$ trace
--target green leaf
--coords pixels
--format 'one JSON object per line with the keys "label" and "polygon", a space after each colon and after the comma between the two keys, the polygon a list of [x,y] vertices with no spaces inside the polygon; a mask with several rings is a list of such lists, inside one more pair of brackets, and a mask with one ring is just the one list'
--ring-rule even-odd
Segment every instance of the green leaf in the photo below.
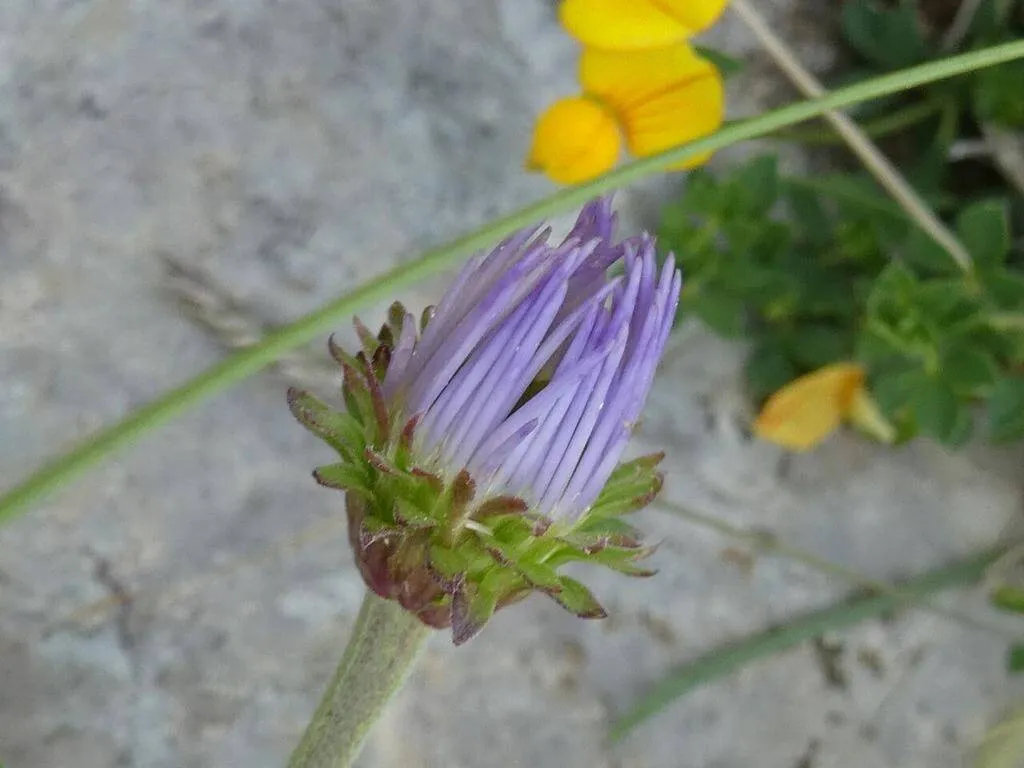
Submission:
{"label": "green leaf", "polygon": [[793,183],[786,181],[784,190],[790,210],[792,220],[811,245],[822,249],[831,240],[833,227],[831,217],[823,204],[819,194]]}
{"label": "green leaf", "polygon": [[549,596],[569,612],[581,618],[603,618],[607,616],[606,612],[587,587],[578,581],[567,576],[560,576],[559,581],[559,590],[548,592]]}
{"label": "green leaf", "polygon": [[623,495],[634,495],[649,491],[657,481],[659,465],[664,458],[664,453],[660,452],[643,456],[636,459],[618,464],[605,484],[598,499],[598,503],[605,498],[616,497]]}
{"label": "green leaf", "polygon": [[891,262],[876,279],[867,300],[867,313],[874,316],[887,315],[893,310],[899,310],[913,303],[918,284],[915,276],[907,267],[897,262]]}
{"label": "green leaf", "polygon": [[857,338],[854,357],[863,364],[866,369],[877,371],[881,374],[896,368],[902,371],[903,367],[909,363],[917,364],[911,359],[898,338],[894,338],[888,333],[881,333],[879,323],[873,322],[864,326]]}
{"label": "green leaf", "polygon": [[494,613],[500,596],[497,583],[489,573],[481,584],[467,583],[454,595],[452,603],[452,630],[453,644],[457,646],[464,644],[478,633]]}
{"label": "green leaf", "polygon": [[989,44],[1005,38],[1011,14],[1015,11],[1015,4],[1013,0],[981,0],[978,9],[973,15],[968,31],[968,37],[977,44]]}
{"label": "green leaf", "polygon": [[706,289],[700,293],[685,300],[684,305],[685,309],[696,314],[707,325],[713,330],[726,337],[737,337],[743,332],[745,325],[746,313],[744,304],[740,298],[721,292]]}
{"label": "green leaf", "polygon": [[[1004,262],[1010,250],[1011,242],[1008,206],[1006,200],[985,200],[971,205],[958,216],[956,224],[958,233],[977,264],[981,266],[995,266]],[[1023,94],[1020,101],[1024,102]]]}
{"label": "green leaf", "polygon": [[638,549],[632,547],[626,548],[607,547],[601,551],[587,555],[583,559],[584,561],[603,565],[625,575],[644,578],[653,576],[657,571],[636,564],[654,552],[654,548],[650,547]]}
{"label": "green leaf", "polygon": [[1021,614],[1024,614],[1024,590],[1008,585],[1004,584],[996,587],[992,592],[990,596],[991,603],[997,608],[1004,611]]}
{"label": "green leaf", "polygon": [[842,174],[828,174],[812,179],[791,179],[792,183],[805,186],[813,192],[833,198],[848,217],[870,215],[888,218],[895,222],[905,222],[906,216],[897,204],[893,203],[873,179]]}
{"label": "green leaf", "polygon": [[[941,210],[948,205],[946,185],[948,179],[949,159],[952,144],[959,134],[959,110],[955,107],[950,107],[948,116],[937,121],[931,138],[927,140],[919,134],[915,140],[919,145],[914,157],[909,161],[905,173],[907,180],[922,197],[927,204],[934,209]],[[949,96],[951,104],[955,97]]]}
{"label": "green leaf", "polygon": [[[738,297],[742,297],[753,302],[779,295],[787,291],[788,276],[780,272],[775,265],[762,265],[754,263],[744,262],[730,254],[718,257],[720,259],[729,258],[731,266],[722,276],[719,285],[722,290]],[[757,250],[764,254],[766,250],[758,247],[762,244],[758,241],[748,249],[742,249],[748,252]]]}
{"label": "green leaf", "polygon": [[920,314],[932,321],[938,326],[947,327],[960,323],[979,314],[980,310],[965,280],[958,276],[957,278],[936,278],[921,282],[914,293],[913,300],[915,308],[919,310]]}
{"label": "green leaf", "polygon": [[363,519],[360,527],[359,536],[361,546],[366,547],[375,541],[388,540],[396,540],[400,542],[404,539],[404,531],[399,527],[385,520],[370,516]]}
{"label": "green leaf", "polygon": [[620,516],[637,510],[650,503],[663,485],[663,476],[656,468],[663,455],[656,454],[637,461],[620,464],[606,484],[588,514],[593,517],[602,518]]}
{"label": "green leaf", "polygon": [[1009,374],[997,381],[993,389],[989,403],[989,428],[993,441],[1004,441],[1024,437],[1024,376]]}
{"label": "green leaf", "polygon": [[863,279],[851,278],[847,273],[838,273],[811,266],[806,271],[794,270],[793,274],[798,281],[796,314],[810,316],[826,321],[841,321],[849,327],[855,324],[863,310],[863,297],[860,288]]}
{"label": "green leaf", "polygon": [[933,238],[916,226],[911,228],[900,249],[900,254],[904,262],[924,276],[939,275],[960,275],[960,269],[947,250],[937,244]]}
{"label": "green leaf", "polygon": [[1009,647],[1007,654],[1007,662],[1006,667],[1008,672],[1012,674],[1016,674],[1024,671],[1024,644],[1014,644]]}
{"label": "green leaf", "polygon": [[1024,128],[1024,99],[1021,95],[1021,84],[1024,80],[1024,63],[1018,61],[984,70],[976,74],[973,92],[974,102],[974,112],[981,122],[993,122],[1009,128]]}
{"label": "green leaf", "polygon": [[351,461],[359,461],[366,446],[365,432],[360,424],[348,413],[334,410],[311,394],[293,387],[288,390],[288,405],[294,417],[307,429]]}
{"label": "green leaf", "polygon": [[560,584],[563,577],[559,576],[555,569],[543,563],[533,561],[525,557],[517,560],[514,565],[532,585],[538,588],[545,589],[557,588]]}
{"label": "green leaf", "polygon": [[577,526],[576,531],[584,534],[608,536],[614,539],[623,538],[639,541],[642,537],[642,532],[638,529],[619,518],[596,515],[589,515]]}
{"label": "green leaf", "polygon": [[718,50],[713,48],[701,45],[694,45],[693,47],[696,53],[710,62],[717,68],[724,79],[728,79],[742,72],[745,67],[745,63],[741,60],[733,57]]}
{"label": "green leaf", "polygon": [[994,355],[987,351],[973,346],[957,345],[944,350],[941,362],[942,377],[957,391],[966,394],[974,394],[976,390],[989,387],[994,383],[998,374],[998,365]]}
{"label": "green leaf", "polygon": [[997,268],[981,272],[981,279],[988,294],[1000,309],[1011,311],[1015,310],[1024,309],[1024,276],[1017,271],[1003,268]]}
{"label": "green leaf", "polygon": [[849,329],[819,324],[808,323],[801,325],[783,337],[791,359],[800,367],[806,370],[813,370],[838,360],[849,359],[853,352],[853,340],[852,333]]}
{"label": "green leaf", "polygon": [[429,566],[446,579],[453,579],[469,571],[470,560],[461,549],[444,547],[438,544],[431,544],[429,551]]}
{"label": "green leaf", "polygon": [[950,431],[945,437],[943,442],[947,447],[957,448],[965,445],[970,439],[974,430],[974,420],[969,406],[961,400],[958,405],[954,424]]}
{"label": "green leaf", "polygon": [[905,363],[900,367],[882,368],[872,376],[871,391],[878,405],[887,416],[894,417],[898,416],[909,403],[924,374],[919,368],[908,368]]}
{"label": "green leaf", "polygon": [[912,65],[927,58],[927,49],[920,31],[916,10],[906,3],[892,9],[880,8],[867,0],[850,0],[844,4],[841,16],[841,22],[843,34],[848,43],[867,60],[886,69],[893,69]]}
{"label": "green leaf", "polygon": [[343,490],[369,492],[370,484],[363,465],[346,463],[345,462],[315,468],[313,475],[317,482],[324,487]]}
{"label": "green leaf", "polygon": [[401,498],[396,498],[395,503],[396,504],[395,515],[396,519],[404,524],[414,528],[431,528],[437,526],[439,521],[430,511],[426,510],[411,499]]}
{"label": "green leaf", "polygon": [[943,379],[930,376],[921,376],[915,383],[916,385],[911,395],[910,403],[921,432],[931,436],[942,442],[947,442],[954,436],[958,427],[960,404],[951,386]]}
{"label": "green leaf", "polygon": [[798,376],[800,372],[794,364],[783,346],[775,342],[765,342],[755,348],[746,361],[745,371],[750,394],[755,401],[760,402]]}
{"label": "green leaf", "polygon": [[775,204],[779,194],[778,157],[772,154],[757,157],[747,163],[738,170],[733,177],[732,184],[738,193],[738,200],[743,214],[753,217],[766,216]]}

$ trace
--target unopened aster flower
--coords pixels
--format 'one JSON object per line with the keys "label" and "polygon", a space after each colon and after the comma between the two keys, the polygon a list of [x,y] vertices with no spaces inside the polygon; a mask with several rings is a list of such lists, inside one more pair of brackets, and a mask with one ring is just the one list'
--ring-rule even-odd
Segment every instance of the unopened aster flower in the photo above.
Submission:
{"label": "unopened aster flower", "polygon": [[425,312],[420,323],[398,303],[376,337],[356,321],[364,348],[353,356],[330,344],[343,370],[345,412],[334,411],[304,392],[290,391],[291,408],[300,421],[339,452],[341,462],[317,469],[314,476],[323,485],[345,491],[351,545],[368,588],[380,596],[397,601],[431,627],[451,627],[456,645],[473,637],[496,610],[537,590],[581,617],[603,617],[605,613],[584,585],[558,571],[571,561],[595,562],[634,576],[651,574],[636,564],[652,551],[620,516],[646,505],[661,487],[657,455],[619,463],[648,392],[676,312],[681,278],[670,255],[659,267],[652,238],[645,235],[618,243],[612,239],[615,220],[608,198],[586,205],[570,235],[559,245],[548,244],[549,232],[522,231],[466,265],[436,307]]}

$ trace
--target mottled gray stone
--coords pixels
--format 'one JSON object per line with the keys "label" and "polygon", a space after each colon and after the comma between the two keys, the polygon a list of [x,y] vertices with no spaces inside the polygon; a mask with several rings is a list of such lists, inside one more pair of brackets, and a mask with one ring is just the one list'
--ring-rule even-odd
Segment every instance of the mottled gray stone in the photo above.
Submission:
{"label": "mottled gray stone", "polygon": [[[545,193],[549,185],[520,171],[535,112],[573,87],[574,48],[554,25],[554,3],[541,0],[308,0],[301,2],[206,0],[8,0],[0,5],[0,476],[6,487],[45,459],[219,359],[220,350],[164,293],[163,255],[201,267],[274,320],[294,316],[398,262]],[[338,658],[363,593],[344,542],[338,497],[313,485],[307,473],[329,453],[295,424],[283,406],[281,380],[263,375],[203,405],[0,530],[0,752],[9,768],[281,766]],[[838,635],[844,688],[828,683],[812,648],[796,649],[692,694],[613,749],[603,743],[607,723],[672,666],[716,645],[836,598],[843,586],[786,559],[743,560],[743,547],[654,508],[642,520],[661,545],[650,581],[587,573],[613,617],[602,623],[579,623],[540,597],[499,615],[484,635],[462,650],[434,637],[417,672],[373,734],[362,766],[593,766],[954,767],[1016,693],[1001,672],[1005,638],[920,612]],[[893,451],[842,434],[811,455],[784,461],[774,448],[750,441],[739,372],[742,350],[690,326],[681,331],[653,394],[637,447],[668,450],[666,497],[734,522],[771,529],[783,539],[881,579],[912,573],[989,544],[1021,510],[1020,451],[976,447],[954,456],[924,442]],[[817,0],[773,4],[773,22],[816,68],[829,63],[828,22]],[[746,77],[732,84],[733,114],[749,114],[790,94],[759,54]],[[619,199],[628,224],[647,223],[676,181],[649,182]],[[727,17],[709,38],[739,55],[756,51],[745,31]],[[1008,631],[971,592],[942,601]],[[417,306],[435,291],[436,282],[405,294]],[[721,164],[751,151],[748,146],[720,155]]]}

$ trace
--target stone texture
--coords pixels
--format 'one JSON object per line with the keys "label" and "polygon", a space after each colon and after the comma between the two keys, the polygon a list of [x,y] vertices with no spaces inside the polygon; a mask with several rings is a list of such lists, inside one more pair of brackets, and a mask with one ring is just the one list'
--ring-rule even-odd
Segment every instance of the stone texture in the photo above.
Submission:
{"label": "stone texture", "polygon": [[[43,460],[218,359],[221,350],[164,293],[164,255],[202,268],[273,320],[294,316],[423,249],[544,194],[550,187],[519,169],[536,111],[572,87],[573,47],[554,26],[554,3],[541,0],[307,0],[301,3],[218,0],[8,0],[0,6],[0,478],[10,484]],[[8,768],[281,766],[339,655],[363,592],[344,545],[339,499],[311,483],[308,470],[329,456],[290,419],[278,377],[262,375],[192,411],[0,531],[0,752]],[[579,623],[539,597],[499,615],[483,637],[458,652],[438,635],[408,686],[371,737],[362,766],[578,766],[953,767],[1020,690],[1001,672],[1006,633],[1020,628],[987,613],[975,593],[942,601],[987,623],[985,632],[921,611],[844,632],[830,676],[812,647],[793,650],[691,694],[613,749],[603,742],[608,723],[671,667],[709,648],[838,597],[844,586],[783,558],[753,558],[739,545],[656,509],[644,514],[644,525],[660,540],[659,577],[640,582],[588,572],[613,617],[602,623]],[[667,497],[737,523],[767,528],[786,540],[881,579],[914,572],[991,543],[1021,512],[1020,451],[974,448],[953,456],[923,442],[894,452],[842,435],[812,455],[791,459],[750,440],[738,372],[742,351],[687,326],[663,370],[638,442],[669,451]],[[788,94],[740,27],[727,17],[709,39],[755,63],[732,88],[733,114],[747,114]],[[830,59],[818,0],[789,0],[772,6],[773,22],[816,68]],[[619,198],[628,223],[650,223],[656,205],[677,181],[651,182]],[[405,296],[420,306],[437,282]]]}

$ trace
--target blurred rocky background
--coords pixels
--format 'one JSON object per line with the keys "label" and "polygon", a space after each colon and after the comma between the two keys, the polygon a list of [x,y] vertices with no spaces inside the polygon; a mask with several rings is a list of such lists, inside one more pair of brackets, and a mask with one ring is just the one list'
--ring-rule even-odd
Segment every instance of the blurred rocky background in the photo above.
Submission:
{"label": "blurred rocky background", "polygon": [[[5,0],[0,6],[0,486],[12,485],[41,462],[219,359],[224,352],[167,291],[167,258],[197,269],[273,322],[292,318],[395,264],[550,191],[546,182],[521,171],[534,117],[552,98],[573,92],[575,47],[558,29],[551,0]],[[339,657],[363,592],[345,543],[339,495],[315,487],[308,472],[330,457],[288,414],[280,378],[268,373],[216,397],[0,530],[0,755],[8,768],[281,767]],[[924,612],[902,613],[762,662],[677,702],[613,749],[604,743],[607,725],[674,665],[718,645],[838,598],[847,586],[790,560],[756,556],[743,545],[653,508],[641,522],[661,544],[657,578],[641,581],[588,573],[612,618],[580,623],[540,597],[500,614],[481,637],[458,651],[440,634],[370,741],[362,766],[438,767],[953,768],[1021,691],[1006,680],[1006,630],[974,591],[942,600],[987,624],[983,630]],[[668,450],[666,497],[739,525],[754,526],[877,579],[912,574],[990,544],[1022,514],[1021,451],[972,448],[953,456],[925,441],[891,450],[842,434],[811,455],[790,458],[749,438],[739,349],[689,324],[678,332],[638,437],[642,447]],[[748,115],[793,95],[729,13],[707,39],[749,64],[743,76],[730,82],[730,116]],[[787,0],[759,5],[809,66],[821,72],[831,61],[832,3]],[[681,179],[670,176],[618,196],[627,230],[656,223],[655,210]],[[437,291],[435,282],[405,296],[418,307]],[[727,164],[748,147],[715,159]]]}

